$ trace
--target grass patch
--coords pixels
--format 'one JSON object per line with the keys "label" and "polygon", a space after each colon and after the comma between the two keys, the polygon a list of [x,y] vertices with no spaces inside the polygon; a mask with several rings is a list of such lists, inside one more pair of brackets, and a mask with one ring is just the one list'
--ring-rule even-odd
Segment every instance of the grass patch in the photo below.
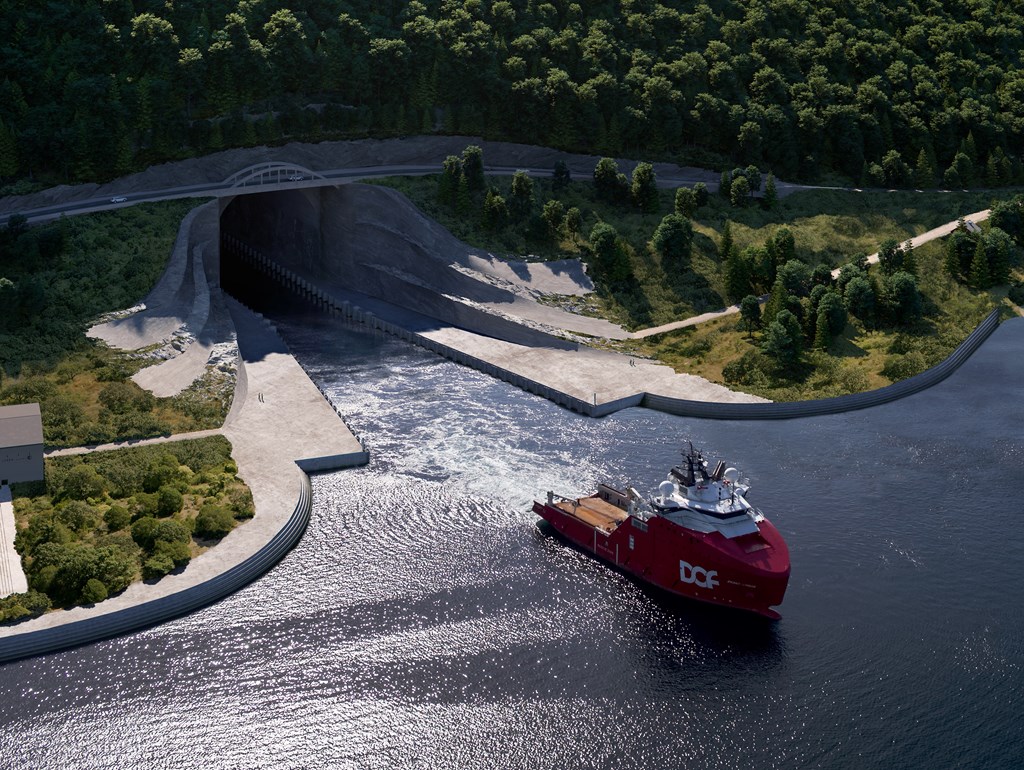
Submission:
{"label": "grass patch", "polygon": [[0,287],[4,310],[0,315],[0,404],[40,402],[45,440],[50,447],[82,445],[219,427],[228,412],[234,382],[232,376],[212,371],[178,397],[156,399],[139,388],[129,378],[153,359],[113,351],[85,337],[85,331],[98,315],[131,306],[148,293],[164,271],[182,220],[197,201],[183,200],[134,206],[120,210],[86,215],[30,228],[17,227],[0,232]]}

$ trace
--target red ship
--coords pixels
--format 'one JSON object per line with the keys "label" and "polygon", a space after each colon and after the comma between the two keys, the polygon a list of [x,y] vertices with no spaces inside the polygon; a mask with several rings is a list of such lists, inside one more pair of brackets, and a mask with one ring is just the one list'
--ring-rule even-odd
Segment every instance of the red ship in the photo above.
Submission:
{"label": "red ship", "polygon": [[787,545],[775,527],[745,498],[750,488],[748,479],[740,479],[738,471],[720,460],[710,471],[707,460],[691,446],[681,466],[673,467],[654,495],[646,501],[632,486],[622,491],[602,482],[595,495],[573,500],[548,492],[547,502],[535,501],[533,510],[570,542],[644,581],[684,597],[752,612],[773,619],[782,617],[773,607],[782,603],[791,571]]}

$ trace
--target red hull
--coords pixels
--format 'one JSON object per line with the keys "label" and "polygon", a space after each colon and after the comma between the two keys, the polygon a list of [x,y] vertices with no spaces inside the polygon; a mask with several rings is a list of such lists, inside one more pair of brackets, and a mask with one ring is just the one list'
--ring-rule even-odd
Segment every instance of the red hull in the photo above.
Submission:
{"label": "red hull", "polygon": [[587,551],[644,581],[681,596],[715,604],[750,611],[775,620],[781,616],[772,607],[782,603],[791,570],[788,549],[779,532],[766,519],[758,523],[760,532],[729,539],[717,532],[706,534],[687,529],[657,515],[644,522],[630,516],[614,527],[597,527],[556,506],[535,501],[534,512],[549,522],[560,535]]}

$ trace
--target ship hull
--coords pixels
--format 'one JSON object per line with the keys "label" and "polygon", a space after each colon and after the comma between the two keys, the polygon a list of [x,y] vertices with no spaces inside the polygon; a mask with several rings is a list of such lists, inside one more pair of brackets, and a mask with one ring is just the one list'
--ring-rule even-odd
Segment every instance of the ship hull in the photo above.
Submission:
{"label": "ship hull", "polygon": [[774,607],[782,602],[790,574],[788,550],[781,536],[767,520],[759,522],[759,533],[729,540],[718,533],[699,533],[655,516],[645,522],[623,512],[598,520],[584,515],[584,506],[534,502],[534,512],[550,523],[558,534],[585,551],[642,581],[682,597],[750,612],[772,619],[781,617]]}

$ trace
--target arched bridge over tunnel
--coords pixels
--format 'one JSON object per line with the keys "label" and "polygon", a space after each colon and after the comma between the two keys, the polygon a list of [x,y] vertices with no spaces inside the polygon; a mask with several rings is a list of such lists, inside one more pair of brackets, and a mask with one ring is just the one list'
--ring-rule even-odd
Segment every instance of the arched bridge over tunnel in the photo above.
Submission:
{"label": "arched bridge over tunnel", "polygon": [[236,172],[223,181],[225,187],[236,188],[272,184],[276,185],[291,182],[299,182],[309,180],[318,180],[326,182],[326,178],[320,174],[298,165],[280,162],[265,162],[247,167]]}

